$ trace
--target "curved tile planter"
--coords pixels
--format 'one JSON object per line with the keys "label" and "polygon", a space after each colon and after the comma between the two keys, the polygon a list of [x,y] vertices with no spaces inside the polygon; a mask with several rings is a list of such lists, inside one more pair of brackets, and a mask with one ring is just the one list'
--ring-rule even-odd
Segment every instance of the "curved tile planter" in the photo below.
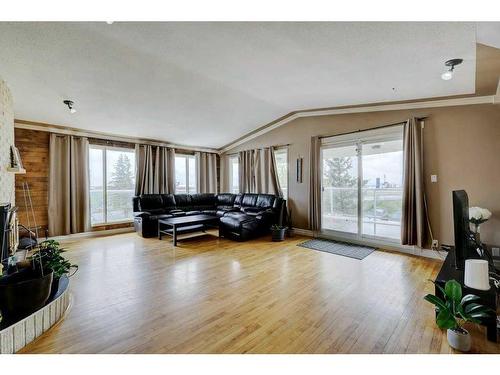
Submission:
{"label": "curved tile planter", "polygon": [[0,330],[0,354],[12,354],[18,351],[33,341],[47,331],[61,319],[68,308],[70,303],[69,284],[68,278],[61,278],[58,291],[52,300],[51,300],[43,307],[37,311],[19,321],[12,324]]}

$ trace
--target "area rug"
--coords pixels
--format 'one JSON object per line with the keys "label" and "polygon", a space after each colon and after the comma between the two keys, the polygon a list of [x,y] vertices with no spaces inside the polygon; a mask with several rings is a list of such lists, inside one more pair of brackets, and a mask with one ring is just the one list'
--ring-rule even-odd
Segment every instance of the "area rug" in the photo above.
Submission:
{"label": "area rug", "polygon": [[352,258],[362,260],[376,250],[375,248],[349,243],[330,240],[316,239],[312,239],[305,242],[298,244],[298,246],[311,249]]}

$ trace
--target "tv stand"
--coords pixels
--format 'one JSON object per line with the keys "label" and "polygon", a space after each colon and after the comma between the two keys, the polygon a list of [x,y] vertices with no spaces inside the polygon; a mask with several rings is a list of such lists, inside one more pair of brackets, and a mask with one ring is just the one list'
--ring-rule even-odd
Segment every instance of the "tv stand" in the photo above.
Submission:
{"label": "tv stand", "polygon": [[[449,280],[453,279],[457,281],[462,285],[463,295],[470,294],[477,295],[480,299],[479,303],[491,308],[495,312],[497,311],[498,295],[499,292],[492,283],[491,288],[487,291],[483,291],[470,288],[464,285],[464,271],[460,270],[455,267],[455,252],[453,247],[449,252],[438,275],[437,276],[435,282],[439,285],[444,288],[444,284]],[[490,341],[497,342],[497,329],[496,316],[489,318],[481,319],[481,324],[487,327],[487,339]],[[435,287],[435,295],[441,298],[444,297],[438,287]]]}

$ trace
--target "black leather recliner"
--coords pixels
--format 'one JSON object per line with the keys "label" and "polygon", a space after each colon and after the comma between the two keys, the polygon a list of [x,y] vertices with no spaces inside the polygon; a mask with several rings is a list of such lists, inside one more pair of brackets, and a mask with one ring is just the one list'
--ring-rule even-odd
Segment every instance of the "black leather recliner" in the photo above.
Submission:
{"label": "black leather recliner", "polygon": [[133,197],[134,221],[135,230],[144,237],[156,237],[158,230],[158,220],[178,216],[204,214],[220,217],[220,232],[222,236],[240,240],[244,240],[268,233],[271,225],[280,221],[285,204],[283,199],[270,194],[237,194],[224,193],[220,194],[149,194]]}
{"label": "black leather recliner", "polygon": [[238,240],[247,240],[269,232],[271,225],[280,222],[284,203],[283,199],[273,195],[267,194],[243,194],[238,201],[239,210],[226,213],[220,220],[220,225],[219,229],[222,236],[232,238]]}

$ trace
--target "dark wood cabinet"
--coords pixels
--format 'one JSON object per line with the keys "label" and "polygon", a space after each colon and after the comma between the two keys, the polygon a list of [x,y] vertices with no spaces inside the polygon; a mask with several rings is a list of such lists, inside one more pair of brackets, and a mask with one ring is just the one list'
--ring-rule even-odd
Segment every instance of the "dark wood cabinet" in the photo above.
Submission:
{"label": "dark wood cabinet", "polygon": [[[492,283],[491,288],[487,291],[483,291],[470,288],[464,285],[464,271],[456,269],[455,264],[455,253],[453,248],[448,254],[438,275],[435,280],[437,284],[444,288],[446,282],[453,279],[457,281],[462,285],[463,291],[463,295],[470,294],[477,295],[480,299],[479,303],[489,307],[495,311],[497,311],[498,296],[498,291]],[[496,316],[482,320],[481,324],[487,327],[487,337],[489,341],[497,342],[497,333]],[[439,297],[444,297],[438,287],[435,287],[435,294]]]}

